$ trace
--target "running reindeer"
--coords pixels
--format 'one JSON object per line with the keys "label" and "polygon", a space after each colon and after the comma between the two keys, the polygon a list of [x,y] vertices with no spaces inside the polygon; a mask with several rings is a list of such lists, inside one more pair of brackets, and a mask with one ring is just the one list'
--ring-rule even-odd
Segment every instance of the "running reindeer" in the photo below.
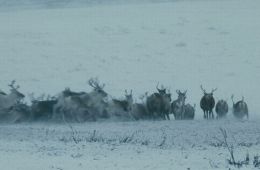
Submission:
{"label": "running reindeer", "polygon": [[29,117],[30,111],[29,106],[26,105],[22,100],[25,96],[21,93],[18,90],[20,86],[19,85],[15,85],[16,81],[14,80],[8,85],[11,89],[9,94],[3,93],[5,92],[0,92],[0,112],[1,118],[0,116],[0,121],[4,120],[8,122],[19,122],[24,120],[28,120],[27,118]]}
{"label": "running reindeer", "polygon": [[113,105],[121,110],[122,110],[126,112],[127,112],[131,111],[133,103],[132,89],[129,94],[126,89],[125,92],[125,99],[123,100],[116,99],[112,99]]}
{"label": "running reindeer", "polygon": [[88,80],[89,87],[90,85],[93,89],[92,91],[88,93],[84,92],[74,92],[72,91],[68,88],[61,92],[58,96],[57,100],[57,104],[54,105],[54,111],[53,118],[54,120],[58,119],[62,120],[65,118],[66,120],[70,120],[78,122],[93,120],[94,121],[98,118],[108,117],[107,116],[106,110],[107,104],[107,98],[108,94],[104,91],[104,84],[100,84],[98,79],[96,78],[92,78]]}
{"label": "running reindeer", "polygon": [[132,89],[129,93],[126,89],[125,91],[125,98],[123,99],[112,99],[112,100],[108,102],[107,112],[109,117],[121,120],[129,120],[133,119],[131,113],[132,108],[133,104],[133,98]]}
{"label": "running reindeer", "polygon": [[16,81],[14,79],[11,83],[11,84],[7,85],[12,89],[10,89],[10,93],[8,94],[6,94],[3,92],[0,93],[0,109],[8,109],[21,101],[25,96],[17,90],[21,87],[19,85],[15,86]]}

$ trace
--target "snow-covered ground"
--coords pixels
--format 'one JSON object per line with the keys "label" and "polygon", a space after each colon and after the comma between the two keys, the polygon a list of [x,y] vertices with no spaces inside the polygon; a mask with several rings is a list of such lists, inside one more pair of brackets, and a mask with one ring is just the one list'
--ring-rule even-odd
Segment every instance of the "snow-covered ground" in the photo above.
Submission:
{"label": "snow-covered ground", "polygon": [[[221,138],[219,127],[226,128],[238,156],[244,159],[247,152],[252,156],[259,153],[259,140],[260,124],[259,116],[260,104],[259,88],[260,78],[260,21],[260,1],[256,0],[210,0],[152,1],[113,1],[109,3],[105,1],[66,1],[67,3],[28,0],[23,3],[14,0],[10,1],[0,0],[0,74],[0,88],[7,92],[8,88],[7,84],[15,78],[21,87],[20,91],[26,94],[33,92],[37,95],[44,93],[54,95],[69,86],[72,90],[91,90],[86,83],[89,78],[97,76],[102,82],[106,83],[105,90],[113,96],[118,97],[122,96],[125,89],[133,89],[135,99],[139,101],[139,96],[147,92],[152,93],[158,81],[171,89],[174,99],[176,98],[175,89],[188,90],[187,102],[196,103],[196,121],[117,122],[99,122],[73,125],[77,139],[83,139],[76,144],[71,137],[71,130],[68,125],[42,124],[22,124],[12,125],[4,124],[0,125],[0,165],[6,169],[111,169],[215,169],[228,169],[226,160],[229,156],[227,150],[223,147],[218,147],[218,140],[214,137]],[[249,108],[250,121],[238,122],[231,119],[224,121],[203,121],[199,103],[202,93],[199,87],[201,83],[208,91],[214,88],[218,88],[214,95],[216,99],[227,99],[231,107],[230,95],[234,94],[237,100],[244,96]]]}
{"label": "snow-covered ground", "polygon": [[[43,169],[47,170],[94,169],[138,169],[142,170],[161,169],[176,169],[185,170],[189,168],[194,170],[215,169],[236,169],[228,165],[227,161],[230,157],[228,150],[224,147],[223,140],[223,136],[221,135],[220,128],[226,129],[228,136],[228,142],[234,145],[234,154],[236,160],[244,160],[248,152],[252,161],[254,155],[260,154],[260,127],[258,121],[250,121],[240,122],[232,120],[226,120],[224,121],[181,121],[129,122],[102,122],[79,124],[72,124],[73,132],[68,125],[58,124],[34,124],[0,125],[0,162],[2,167],[7,170],[25,170],[30,169],[39,170]],[[253,169],[252,163],[246,167],[241,169]]]}

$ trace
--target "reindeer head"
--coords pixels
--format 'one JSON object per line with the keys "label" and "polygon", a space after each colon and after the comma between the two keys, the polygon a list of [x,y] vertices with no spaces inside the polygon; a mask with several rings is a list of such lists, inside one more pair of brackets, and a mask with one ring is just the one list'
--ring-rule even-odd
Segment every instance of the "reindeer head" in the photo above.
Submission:
{"label": "reindeer head", "polygon": [[63,97],[67,97],[71,96],[71,92],[70,88],[66,87],[68,88],[64,88],[66,89],[62,91],[62,93]]}
{"label": "reindeer head", "polygon": [[133,100],[132,89],[129,94],[127,90],[125,90],[125,94],[126,100],[127,102],[132,104],[133,102]]}
{"label": "reindeer head", "polygon": [[132,109],[133,101],[132,89],[129,94],[127,90],[125,90],[125,94],[127,105],[127,109],[125,110],[130,111]]}
{"label": "reindeer head", "polygon": [[200,87],[203,92],[203,93],[206,98],[209,97],[213,97],[213,94],[217,89],[218,88],[212,89],[213,90],[209,93],[205,92],[207,91],[202,87],[202,84]]}
{"label": "reindeer head", "polygon": [[104,97],[107,97],[108,94],[103,90],[105,86],[105,84],[100,85],[100,83],[98,79],[96,78],[92,78],[90,79],[89,79],[88,83],[92,88],[93,86],[93,90],[99,94]]}
{"label": "reindeer head", "polygon": [[185,103],[185,102],[187,90],[183,92],[179,91],[181,90],[176,90],[176,92],[178,95],[178,99],[180,102],[181,100],[184,105]]}
{"label": "reindeer head", "polygon": [[161,89],[157,86],[159,86],[159,82],[156,87],[156,88],[160,95],[165,95],[166,93],[166,87],[165,89],[162,85],[161,88]]}
{"label": "reindeer head", "polygon": [[14,97],[15,95],[17,99],[20,100],[26,96],[18,91],[18,89],[21,87],[19,85],[15,86],[15,82],[17,81],[13,80],[8,86],[12,89],[10,89],[12,95],[13,93]]}

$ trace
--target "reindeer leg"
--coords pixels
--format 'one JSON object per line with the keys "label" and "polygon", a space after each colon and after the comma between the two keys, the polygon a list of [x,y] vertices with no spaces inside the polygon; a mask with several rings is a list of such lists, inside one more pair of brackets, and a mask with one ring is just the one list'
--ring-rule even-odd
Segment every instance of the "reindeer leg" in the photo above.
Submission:
{"label": "reindeer leg", "polygon": [[162,120],[166,120],[166,115],[163,113],[161,113],[160,116]]}
{"label": "reindeer leg", "polygon": [[185,110],[183,105],[182,108],[182,115],[181,113],[182,117],[182,120],[186,119],[185,118]]}
{"label": "reindeer leg", "polygon": [[153,120],[156,120],[157,114],[156,112],[153,112],[152,116]]}
{"label": "reindeer leg", "polygon": [[169,114],[166,114],[168,120],[170,120]]}

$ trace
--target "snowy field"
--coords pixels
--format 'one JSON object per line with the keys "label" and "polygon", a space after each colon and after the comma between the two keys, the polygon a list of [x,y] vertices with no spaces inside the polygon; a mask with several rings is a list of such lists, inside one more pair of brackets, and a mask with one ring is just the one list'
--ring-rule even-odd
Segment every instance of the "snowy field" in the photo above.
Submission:
{"label": "snowy field", "polygon": [[[101,122],[81,124],[72,124],[73,130],[68,125],[56,124],[34,124],[0,125],[0,159],[1,167],[12,170],[16,169],[23,170],[31,169],[40,170],[64,170],[77,169],[81,170],[90,169],[149,169],[193,169],[201,170],[206,169],[236,169],[228,165],[227,161],[230,157],[228,150],[224,146],[220,128],[226,129],[228,136],[228,142],[234,145],[234,155],[237,160],[244,160],[248,152],[250,156],[251,161],[255,155],[260,154],[260,127],[258,121],[251,121],[239,122],[227,120],[225,121],[175,121],[135,122]],[[253,165],[251,164],[240,169],[252,169]]]}
{"label": "snowy field", "polygon": [[[67,87],[77,91],[90,91],[86,81],[91,77],[97,77],[106,84],[105,90],[114,97],[122,97],[125,89],[133,89],[135,101],[140,101],[139,96],[148,91],[150,95],[154,90],[158,81],[171,89],[173,99],[177,98],[176,89],[188,90],[186,102],[197,105],[195,121],[109,122],[101,122],[78,124],[72,124],[73,130],[67,124],[0,124],[0,166],[7,170],[24,170],[33,169],[37,170],[104,169],[201,169],[235,169],[225,161],[230,157],[228,151],[218,139],[222,139],[219,127],[226,128],[228,135],[228,140],[235,145],[235,156],[242,160],[248,152],[251,157],[260,153],[260,116],[259,112],[260,54],[260,1],[256,0],[203,0],[155,1],[151,2],[147,0],[126,2],[122,0],[109,3],[104,1],[74,1],[64,4],[56,3],[49,5],[41,1],[28,0],[23,3],[14,0],[10,1],[0,0],[0,58],[1,68],[0,89],[8,93],[8,83],[15,78],[21,87],[20,91],[27,95],[33,92],[37,95],[44,94],[56,95]],[[234,94],[237,101],[243,96],[249,107],[249,121],[236,121],[231,118],[224,121],[202,121],[202,112],[198,105],[202,95],[200,83],[209,91],[213,88],[219,88],[214,94],[216,99],[226,99],[231,107],[230,95]],[[251,165],[240,169],[252,169]]]}

